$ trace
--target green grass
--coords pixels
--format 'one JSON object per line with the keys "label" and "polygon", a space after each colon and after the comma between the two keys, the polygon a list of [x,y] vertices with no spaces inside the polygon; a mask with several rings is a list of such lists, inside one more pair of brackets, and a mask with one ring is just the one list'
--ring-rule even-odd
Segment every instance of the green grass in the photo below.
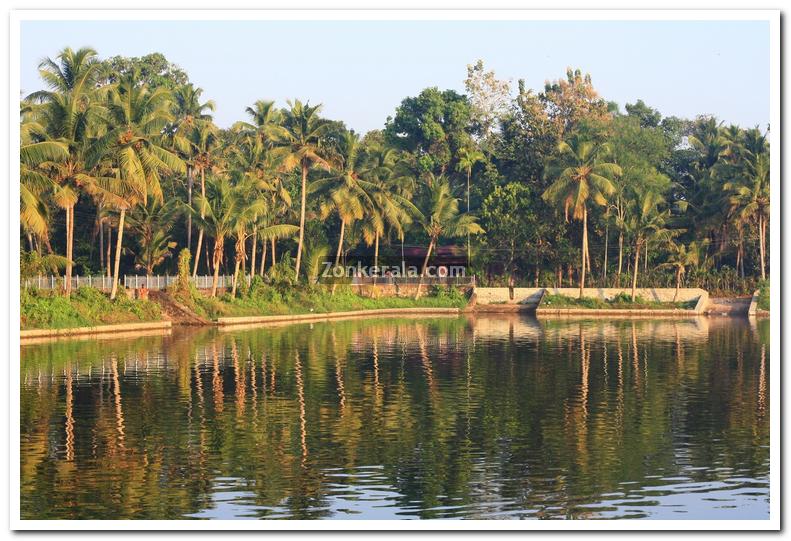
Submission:
{"label": "green grass", "polygon": [[111,302],[108,295],[92,288],[79,288],[72,293],[71,298],[67,298],[55,292],[23,290],[20,299],[21,316],[20,321],[21,329],[60,329],[89,326],[156,321],[161,319],[160,306],[151,301],[129,299],[120,296]]}
{"label": "green grass", "polygon": [[211,298],[193,294],[191,300],[179,299],[189,305],[199,314],[207,318],[276,315],[291,315],[309,313],[323,313],[377,309],[426,307],[439,308],[463,308],[467,303],[466,296],[454,289],[447,291],[441,288],[428,288],[425,295],[416,300],[412,297],[386,297],[374,298],[360,296],[344,286],[338,286],[334,294],[322,287],[308,288],[295,286],[277,287],[255,281],[249,291],[234,298],[227,294],[217,298]]}
{"label": "green grass", "polygon": [[759,283],[759,287],[758,308],[761,310],[770,311],[770,286],[768,280],[764,280]]}
{"label": "green grass", "polygon": [[622,293],[611,299],[607,300],[603,300],[596,298],[575,298],[558,295],[545,295],[541,303],[541,307],[548,308],[559,308],[563,309],[570,308],[601,309],[693,309],[697,301],[695,300],[682,302],[662,302],[647,300],[637,296],[633,302],[630,295]]}

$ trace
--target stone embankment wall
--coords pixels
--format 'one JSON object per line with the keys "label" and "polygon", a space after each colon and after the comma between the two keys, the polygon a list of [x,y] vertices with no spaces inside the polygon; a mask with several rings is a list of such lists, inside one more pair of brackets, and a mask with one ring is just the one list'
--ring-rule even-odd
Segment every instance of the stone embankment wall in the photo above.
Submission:
{"label": "stone embankment wall", "polygon": [[[579,288],[513,288],[513,299],[508,287],[499,287],[495,288],[475,288],[475,300],[478,305],[519,305],[525,308],[537,308],[545,294],[554,295],[560,295],[576,299],[579,295]],[[698,313],[704,313],[708,300],[708,294],[705,290],[698,288],[682,288],[678,290],[677,302],[697,301],[694,311]],[[675,288],[637,288],[636,295],[646,300],[661,302],[672,302],[676,293]],[[631,288],[584,288],[583,297],[605,300],[611,299],[622,293],[631,295]]]}

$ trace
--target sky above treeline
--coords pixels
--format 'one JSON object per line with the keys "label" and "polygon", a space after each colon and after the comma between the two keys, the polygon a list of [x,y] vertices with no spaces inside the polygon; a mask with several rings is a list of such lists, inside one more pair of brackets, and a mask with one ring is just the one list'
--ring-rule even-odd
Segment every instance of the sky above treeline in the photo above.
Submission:
{"label": "sky above treeline", "polygon": [[435,86],[463,91],[467,65],[479,59],[501,79],[516,81],[522,77],[530,89],[542,90],[545,81],[564,77],[567,66],[590,73],[595,87],[604,98],[623,106],[641,99],[665,115],[692,118],[701,114],[714,115],[726,123],[766,129],[769,121],[770,53],[769,22],[762,21],[116,21],[23,21],[21,35],[20,81],[23,96],[42,87],[37,65],[44,57],[55,57],[63,47],[93,46],[103,58],[117,55],[140,56],[159,51],[186,71],[194,85],[204,88],[204,98],[216,101],[215,122],[223,128],[245,117],[244,109],[258,99],[274,100],[284,107],[287,99],[297,98],[323,104],[323,116],[342,121],[360,133],[382,127],[404,97],[417,95],[423,88]]}

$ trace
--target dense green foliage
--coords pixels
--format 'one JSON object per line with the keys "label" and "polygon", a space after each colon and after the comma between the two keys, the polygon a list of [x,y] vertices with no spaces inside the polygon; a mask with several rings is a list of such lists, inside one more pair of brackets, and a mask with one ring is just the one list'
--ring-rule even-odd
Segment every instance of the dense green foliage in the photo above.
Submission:
{"label": "dense green foliage", "polygon": [[759,285],[758,309],[768,311],[770,310],[770,286],[768,281],[762,281]]}
{"label": "dense green foliage", "polygon": [[129,299],[121,295],[111,301],[107,295],[93,288],[80,288],[69,298],[42,291],[23,290],[21,296],[21,329],[55,329],[138,322],[155,321],[161,319],[160,306],[152,301]]}
{"label": "dense green foliage", "polygon": [[40,74],[47,88],[21,101],[21,231],[27,250],[40,256],[21,270],[29,274],[63,267],[66,277],[101,271],[116,278],[124,273],[175,273],[175,252],[187,247],[193,255],[192,274],[234,274],[233,297],[243,294],[245,279],[290,271],[295,283],[314,284],[323,261],[342,263],[359,259],[399,261],[407,248],[420,266],[442,263],[443,249],[452,244],[465,251],[469,269],[482,285],[514,283],[537,286],[700,286],[721,294],[752,291],[768,276],[769,148],[767,132],[724,125],[708,115],[690,119],[664,116],[640,100],[621,111],[596,93],[590,76],[574,69],[536,93],[520,81],[515,89],[479,63],[468,66],[465,93],[432,87],[404,99],[380,129],[362,135],[347,129],[343,122],[321,117],[321,106],[293,99],[285,107],[260,99],[245,110],[246,118],[223,130],[212,122],[213,101],[205,101],[186,73],[158,53],[138,58],[100,59],[92,49],[66,50],[40,64]]}

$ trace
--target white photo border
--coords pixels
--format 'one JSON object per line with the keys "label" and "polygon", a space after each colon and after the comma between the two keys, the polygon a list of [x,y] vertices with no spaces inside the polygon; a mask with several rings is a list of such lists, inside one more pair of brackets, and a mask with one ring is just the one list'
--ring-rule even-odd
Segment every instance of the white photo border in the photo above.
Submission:
{"label": "white photo border", "polygon": [[16,121],[19,112],[21,23],[25,21],[122,20],[150,20],[173,21],[200,20],[222,21],[245,20],[390,20],[403,21],[426,20],[635,21],[697,21],[756,20],[769,22],[770,58],[770,109],[771,171],[770,190],[777,211],[770,223],[771,313],[770,334],[770,515],[768,520],[644,520],[640,519],[549,521],[476,520],[430,520],[408,521],[384,520],[334,520],[326,521],[296,520],[245,521],[229,520],[203,521],[179,520],[22,520],[20,516],[20,393],[19,280],[19,238],[17,234],[19,214],[19,184],[9,181],[8,212],[10,268],[8,279],[9,330],[9,477],[10,525],[13,530],[216,530],[288,530],[292,531],[331,530],[615,530],[780,530],[781,458],[780,392],[781,382],[781,241],[780,197],[781,151],[780,92],[781,77],[780,36],[780,10],[566,10],[476,9],[380,10],[348,9],[198,10],[176,9],[106,10],[90,9],[85,10],[14,10],[10,12],[9,61],[9,180],[19,177],[19,133]]}

